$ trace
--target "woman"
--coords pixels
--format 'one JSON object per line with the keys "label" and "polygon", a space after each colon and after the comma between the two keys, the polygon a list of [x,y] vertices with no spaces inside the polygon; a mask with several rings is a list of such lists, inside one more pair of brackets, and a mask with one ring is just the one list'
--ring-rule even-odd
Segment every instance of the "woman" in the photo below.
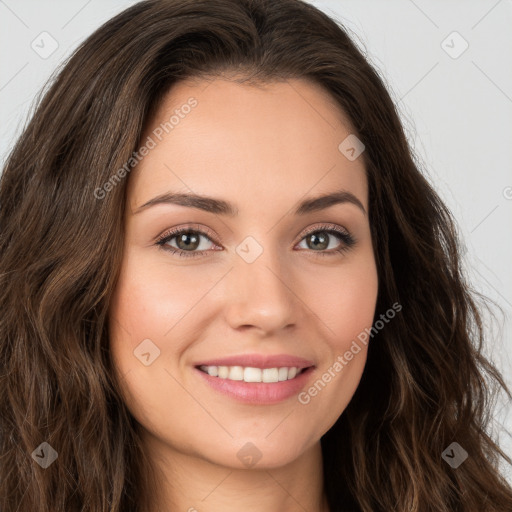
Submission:
{"label": "woman", "polygon": [[483,333],[480,314],[459,267],[459,246],[452,216],[415,165],[393,104],[380,78],[340,27],[316,8],[297,0],[150,0],[134,5],[98,29],[74,54],[52,85],[9,157],[0,181],[1,360],[2,364],[0,510],[69,511],[243,510],[378,511],[500,511],[512,509],[512,490],[498,471],[498,455],[511,462],[486,433],[491,383],[511,396],[496,368],[482,354]]}

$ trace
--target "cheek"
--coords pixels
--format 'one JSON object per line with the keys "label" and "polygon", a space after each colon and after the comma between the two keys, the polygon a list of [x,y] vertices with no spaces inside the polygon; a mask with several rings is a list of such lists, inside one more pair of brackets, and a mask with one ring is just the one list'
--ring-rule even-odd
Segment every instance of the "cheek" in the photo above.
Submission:
{"label": "cheek", "polygon": [[308,284],[309,300],[325,328],[325,344],[322,351],[322,363],[317,369],[315,379],[299,396],[299,403],[303,405],[312,418],[322,418],[321,423],[322,428],[325,432],[335,422],[351,400],[358,386],[365,367],[368,344],[371,338],[367,334],[372,326],[378,293],[378,275],[373,257],[369,251],[367,257],[358,259],[356,263],[316,271],[311,277],[317,284],[316,288]]}
{"label": "cheek", "polygon": [[109,309],[109,328],[110,350],[117,375],[122,378],[124,391],[131,394],[126,403],[148,404],[146,399],[153,396],[155,388],[166,389],[157,380],[166,380],[162,372],[166,359],[175,351],[179,350],[179,341],[171,345],[163,346],[163,341],[171,338],[172,328],[183,314],[186,290],[174,294],[168,278],[167,280],[146,261],[129,252],[125,257],[115,291]]}
{"label": "cheek", "polygon": [[125,403],[138,422],[156,433],[159,425],[174,425],[169,411],[189,407],[187,396],[172,377],[175,372],[173,364],[186,348],[186,337],[178,335],[183,323],[191,321],[187,315],[202,295],[191,279],[185,279],[185,273],[173,272],[171,278],[168,266],[156,266],[133,251],[126,254],[109,310],[109,329],[110,349],[116,374]]}
{"label": "cheek", "polygon": [[372,324],[375,311],[377,296],[377,277],[373,272],[368,271],[364,272],[357,272],[345,278],[335,293],[337,298],[331,302],[332,306],[325,304],[327,317],[331,322],[331,327],[335,334],[335,339],[340,350],[344,348],[349,340],[356,338],[365,328],[369,328]]}
{"label": "cheek", "polygon": [[[129,338],[133,346],[128,347],[125,342],[122,351],[132,351],[140,343],[147,338],[163,341],[173,338],[172,350],[177,351],[180,347],[179,341],[173,337],[173,330],[182,320],[189,321],[186,317],[193,309],[203,293],[202,289],[208,286],[207,282],[200,288],[200,284],[194,276],[193,270],[187,273],[185,269],[178,271],[165,265],[153,266],[149,260],[139,257],[135,251],[126,256],[109,312],[114,331],[120,334],[125,340]],[[165,346],[166,353],[169,347]]]}
{"label": "cheek", "polygon": [[371,327],[375,311],[378,291],[378,280],[376,267],[372,256],[360,259],[355,263],[328,268],[321,268],[309,273],[307,280],[303,281],[303,288],[308,304],[325,327],[326,339],[329,343],[330,347],[338,352],[344,352],[354,339],[366,328]]}
{"label": "cheek", "polygon": [[184,356],[191,342],[201,337],[201,333],[206,330],[214,308],[205,296],[223,274],[200,270],[192,266],[182,267],[162,263],[161,259],[156,263],[142,251],[130,250],[125,255],[117,285],[109,309],[110,350],[116,373],[121,382],[127,404],[137,418],[149,418],[163,406],[158,401],[173,396],[173,404],[179,408],[186,397],[172,376],[181,374]]}

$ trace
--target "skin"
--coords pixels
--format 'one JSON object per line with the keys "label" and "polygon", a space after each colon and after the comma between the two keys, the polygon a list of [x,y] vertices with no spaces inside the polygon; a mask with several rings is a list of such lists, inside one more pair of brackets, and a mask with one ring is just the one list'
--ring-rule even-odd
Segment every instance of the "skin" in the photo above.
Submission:
{"label": "skin", "polygon": [[[295,396],[273,405],[244,404],[211,388],[193,369],[196,362],[217,357],[251,353],[295,355],[313,361],[315,368],[303,390],[310,388],[365,329],[371,327],[377,299],[378,281],[368,218],[368,194],[363,157],[350,161],[337,148],[352,131],[349,122],[328,94],[319,86],[303,80],[290,80],[258,87],[222,79],[178,82],[165,97],[147,127],[143,140],[192,96],[199,103],[146,155],[129,177],[125,217],[126,237],[120,276],[110,308],[110,339],[112,356],[127,407],[140,424],[146,449],[160,477],[154,510],[280,512],[302,510],[322,512],[329,510],[324,496],[320,437],[334,424],[351,399],[359,383],[366,360],[366,346],[305,406]],[[234,203],[240,212],[233,218],[171,203],[136,209],[154,197],[169,191],[207,195]],[[180,257],[155,244],[157,237],[173,227],[187,227],[190,222],[211,233],[190,250],[207,251],[198,257]],[[301,200],[340,190],[351,192],[363,205],[366,213],[348,201],[300,217],[291,213]],[[333,253],[344,241],[328,233],[328,249],[309,244],[304,230],[325,224],[346,229],[357,241],[348,251]],[[249,265],[235,250],[248,235],[254,238],[264,251]],[[144,339],[151,339],[161,354],[147,367],[133,353]],[[236,455],[246,443],[252,443],[262,455],[256,466],[247,467]],[[184,249],[176,237],[167,246]]]}

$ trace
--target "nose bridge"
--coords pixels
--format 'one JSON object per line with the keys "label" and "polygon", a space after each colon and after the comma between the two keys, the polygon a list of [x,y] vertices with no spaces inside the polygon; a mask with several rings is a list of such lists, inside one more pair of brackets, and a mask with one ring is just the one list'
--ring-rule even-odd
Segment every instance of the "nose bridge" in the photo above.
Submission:
{"label": "nose bridge", "polygon": [[258,241],[253,237],[248,237],[237,246],[233,263],[234,267],[230,277],[229,322],[233,327],[251,325],[266,331],[282,328],[289,324],[294,322],[294,314],[296,299],[292,290],[293,288],[289,282],[290,274],[285,267],[286,263],[278,252],[278,248],[272,248],[269,244],[270,235],[264,240]]}

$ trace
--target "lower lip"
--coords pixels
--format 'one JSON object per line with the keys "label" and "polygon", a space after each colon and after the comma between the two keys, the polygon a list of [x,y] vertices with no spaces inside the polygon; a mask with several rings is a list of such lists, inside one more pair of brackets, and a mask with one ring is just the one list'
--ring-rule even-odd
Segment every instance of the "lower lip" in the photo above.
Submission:
{"label": "lower lip", "polygon": [[278,403],[298,394],[305,385],[315,367],[309,367],[293,379],[274,383],[247,383],[243,381],[238,381],[213,377],[197,368],[193,368],[212,388],[221,393],[231,397],[241,402],[253,404],[273,404]]}

